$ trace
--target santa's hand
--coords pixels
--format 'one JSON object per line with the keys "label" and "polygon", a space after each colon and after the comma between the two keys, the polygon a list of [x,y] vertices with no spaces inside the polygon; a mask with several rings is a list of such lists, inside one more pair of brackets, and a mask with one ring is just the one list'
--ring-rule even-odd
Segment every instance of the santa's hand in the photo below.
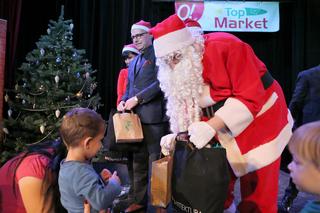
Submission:
{"label": "santa's hand", "polygon": [[177,135],[177,134],[172,133],[174,134],[169,134],[162,137],[160,142],[161,148],[161,152],[166,156],[170,154],[170,150],[171,152],[174,148],[175,144],[175,139]]}
{"label": "santa's hand", "polygon": [[190,136],[189,140],[196,146],[196,148],[200,149],[207,145],[210,141],[215,135],[216,134],[216,130],[210,126],[207,122],[202,122],[195,122],[191,124],[188,128],[188,133]]}

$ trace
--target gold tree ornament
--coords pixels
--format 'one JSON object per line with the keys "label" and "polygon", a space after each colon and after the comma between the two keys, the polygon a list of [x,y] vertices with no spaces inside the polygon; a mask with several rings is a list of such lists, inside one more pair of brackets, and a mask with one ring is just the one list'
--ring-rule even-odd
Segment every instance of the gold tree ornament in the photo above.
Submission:
{"label": "gold tree ornament", "polygon": [[40,91],[44,91],[45,89],[44,85],[40,85],[39,89]]}
{"label": "gold tree ornament", "polygon": [[79,91],[80,92],[76,93],[76,97],[81,98],[83,94],[83,92]]}

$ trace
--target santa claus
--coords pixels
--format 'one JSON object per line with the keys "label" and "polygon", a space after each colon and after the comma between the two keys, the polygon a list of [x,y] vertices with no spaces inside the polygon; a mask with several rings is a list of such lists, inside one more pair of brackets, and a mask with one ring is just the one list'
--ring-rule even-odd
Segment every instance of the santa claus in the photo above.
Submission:
{"label": "santa claus", "polygon": [[240,212],[254,212],[277,213],[277,205],[278,181],[281,154],[289,140],[291,135],[292,119],[287,107],[281,87],[272,77],[264,64],[255,54],[250,46],[233,35],[226,33],[215,33],[193,36],[176,14],[168,18],[151,29],[151,33],[154,37],[154,46],[159,68],[158,75],[160,86],[167,98],[167,114],[170,118],[170,122],[172,134],[164,136],[161,141],[162,150],[165,155],[174,148],[176,133],[188,131],[192,143],[199,149],[205,147],[215,136],[227,152],[227,158],[234,175],[230,184],[230,193],[225,205],[226,211],[236,211],[233,202],[233,189],[236,178],[240,178],[241,190],[241,201],[237,207]]}

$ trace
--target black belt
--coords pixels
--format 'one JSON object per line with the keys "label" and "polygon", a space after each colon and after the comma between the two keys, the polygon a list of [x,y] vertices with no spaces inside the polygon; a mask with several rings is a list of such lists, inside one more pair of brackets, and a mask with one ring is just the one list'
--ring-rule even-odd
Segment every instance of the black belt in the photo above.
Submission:
{"label": "black belt", "polygon": [[[226,100],[225,98],[224,100],[222,100],[213,105],[210,106],[202,109],[203,116],[210,118],[213,117],[215,112],[223,106]],[[265,90],[269,88],[273,82],[274,80],[274,79],[270,73],[268,72],[270,71],[266,71],[264,75],[260,78],[262,83]]]}
{"label": "black belt", "polygon": [[274,79],[268,70],[267,72],[266,70],[265,74],[261,77],[261,80],[263,84],[265,90],[269,88],[273,82],[274,80]]}

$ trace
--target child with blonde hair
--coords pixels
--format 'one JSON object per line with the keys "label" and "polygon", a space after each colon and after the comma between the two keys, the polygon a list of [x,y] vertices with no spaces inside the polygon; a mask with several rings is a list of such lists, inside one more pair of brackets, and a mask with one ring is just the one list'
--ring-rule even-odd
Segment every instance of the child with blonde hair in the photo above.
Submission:
{"label": "child with blonde hair", "polygon": [[[303,125],[296,130],[293,134],[289,142],[289,149],[293,157],[292,162],[287,166],[290,171],[290,175],[293,181],[296,185],[299,190],[303,191],[319,196],[320,194],[320,132],[320,121],[316,121],[318,122],[313,122]],[[320,200],[315,201],[311,201],[304,206],[300,213],[305,213],[320,212]]]}
{"label": "child with blonde hair", "polygon": [[[78,212],[84,213],[84,203],[89,203],[91,207],[90,212],[98,212],[101,210],[107,209],[112,203],[116,196],[120,194],[121,189],[120,184],[120,180],[116,172],[107,177],[102,177],[96,173],[90,162],[93,157],[95,156],[102,146],[101,142],[104,137],[106,125],[101,116],[94,111],[87,108],[76,108],[69,111],[63,118],[60,129],[60,135],[68,150],[66,159],[61,162],[61,167],[59,175],[59,187],[61,195],[61,203],[68,211],[73,213]],[[102,173],[109,173],[105,169]]]}

